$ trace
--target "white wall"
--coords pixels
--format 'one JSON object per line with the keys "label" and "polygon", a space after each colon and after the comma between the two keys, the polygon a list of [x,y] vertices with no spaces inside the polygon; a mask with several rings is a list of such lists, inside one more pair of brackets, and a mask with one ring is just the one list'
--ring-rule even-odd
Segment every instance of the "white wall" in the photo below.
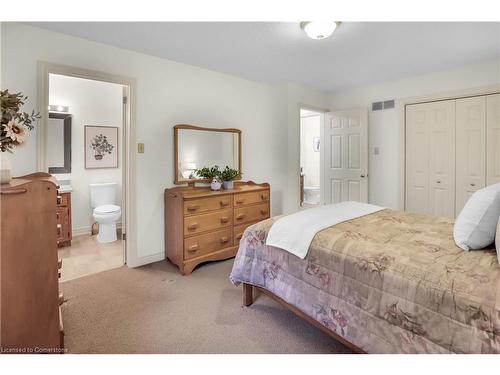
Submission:
{"label": "white wall", "polygon": [[92,169],[85,169],[84,150],[84,125],[92,125],[113,126],[118,127],[118,150],[122,150],[122,125],[123,107],[122,100],[123,94],[121,85],[57,75],[50,75],[49,84],[49,105],[62,105],[69,106],[69,111],[72,116],[72,170],[70,174],[60,174],[54,175],[59,179],[70,179],[73,189],[71,194],[72,200],[72,225],[74,234],[90,233],[90,227],[93,221],[90,206],[89,184],[101,182],[117,182],[117,204],[121,206],[122,164],[122,153],[119,152],[118,168]]}
{"label": "white wall", "polygon": [[320,138],[320,114],[315,115],[310,115],[302,116],[300,129],[301,135],[300,155],[304,176],[304,183],[306,187],[320,187],[320,151],[314,151],[313,144],[314,138]]}
{"label": "white wall", "polygon": [[[299,201],[298,173],[299,169],[299,109],[301,104],[322,107],[327,105],[329,97],[326,93],[293,85],[270,86],[199,68],[137,53],[16,23],[3,23],[2,28],[2,85],[14,92],[19,90],[29,96],[26,108],[36,108],[37,98],[37,60],[111,73],[136,78],[137,82],[136,103],[136,126],[137,142],[145,142],[145,154],[135,154],[137,175],[132,183],[136,185],[137,243],[127,242],[133,256],[127,260],[133,266],[163,259],[164,250],[163,189],[173,185],[173,126],[178,123],[187,123],[210,127],[234,127],[242,130],[242,156],[244,179],[271,183],[272,214],[295,211],[298,207]],[[18,149],[12,159],[14,176],[36,171],[36,135],[33,131],[24,148]]]}
{"label": "white wall", "polygon": [[[402,188],[400,184],[400,117],[398,102],[407,98],[419,97],[473,88],[489,86],[500,83],[500,60],[495,60],[467,66],[460,68],[401,80],[386,82],[350,90],[334,92],[331,96],[330,107],[338,110],[359,107],[366,107],[369,111],[372,102],[392,99],[396,99],[396,109],[379,112],[369,112],[369,202],[395,209],[399,208],[399,195]],[[374,155],[374,147],[380,147],[380,155]]]}

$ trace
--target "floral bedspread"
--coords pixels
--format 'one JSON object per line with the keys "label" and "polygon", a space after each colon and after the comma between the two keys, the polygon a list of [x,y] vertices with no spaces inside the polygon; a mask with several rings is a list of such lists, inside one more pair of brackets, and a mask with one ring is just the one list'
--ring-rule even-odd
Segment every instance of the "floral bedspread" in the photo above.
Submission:
{"label": "floral bedspread", "polygon": [[466,252],[457,247],[453,240],[453,220],[386,210],[339,224],[321,231],[316,235],[304,260],[281,249],[266,246],[264,241],[275,217],[249,227],[242,238],[230,278],[234,284],[246,283],[262,287],[272,292],[358,347],[370,353],[500,353],[500,269],[494,249]]}

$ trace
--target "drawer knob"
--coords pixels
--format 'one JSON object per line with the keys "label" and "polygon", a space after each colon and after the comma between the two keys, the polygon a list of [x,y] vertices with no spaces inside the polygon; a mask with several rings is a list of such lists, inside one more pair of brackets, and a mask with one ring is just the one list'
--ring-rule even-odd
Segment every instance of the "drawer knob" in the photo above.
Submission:
{"label": "drawer knob", "polygon": [[57,198],[57,205],[61,205],[62,203],[62,196],[58,195]]}
{"label": "drawer knob", "polygon": [[198,226],[198,224],[196,223],[191,223],[193,224],[189,224],[187,228],[189,229],[187,230],[193,230],[197,228]]}
{"label": "drawer knob", "polygon": [[227,223],[229,220],[229,218],[225,217],[221,217],[220,220],[221,223]]}
{"label": "drawer knob", "polygon": [[243,199],[239,199],[235,201],[237,202],[236,203],[238,204],[242,204],[246,201]]}
{"label": "drawer knob", "polygon": [[195,211],[200,207],[197,205],[189,205],[188,207],[187,205],[187,210],[190,211]]}
{"label": "drawer knob", "polygon": [[228,242],[229,241],[228,237],[223,237],[220,239],[220,243],[223,244]]}
{"label": "drawer knob", "polygon": [[475,187],[475,183],[473,183],[469,184],[473,187]]}
{"label": "drawer knob", "polygon": [[439,184],[442,182],[439,180],[435,181]]}
{"label": "drawer knob", "polygon": [[262,215],[266,215],[267,214],[267,210],[263,209],[260,211]]}
{"label": "drawer knob", "polygon": [[62,226],[61,224],[57,224],[57,235],[60,236],[62,231]]}
{"label": "drawer knob", "polygon": [[56,212],[56,219],[59,220],[60,216],[59,212]]}
{"label": "drawer knob", "polygon": [[229,205],[229,202],[224,200],[221,200],[220,203],[220,205],[224,207],[225,206]]}
{"label": "drawer knob", "polygon": [[241,240],[242,236],[242,234],[238,234],[240,235],[237,235],[236,239],[239,240]]}
{"label": "drawer knob", "polygon": [[267,200],[267,196],[263,194],[261,196],[261,200]]}
{"label": "drawer knob", "polygon": [[241,213],[240,215],[239,213],[236,217],[237,220],[242,220],[245,216],[245,215]]}
{"label": "drawer knob", "polygon": [[190,246],[188,249],[189,252],[195,252],[199,249],[199,245],[197,244]]}

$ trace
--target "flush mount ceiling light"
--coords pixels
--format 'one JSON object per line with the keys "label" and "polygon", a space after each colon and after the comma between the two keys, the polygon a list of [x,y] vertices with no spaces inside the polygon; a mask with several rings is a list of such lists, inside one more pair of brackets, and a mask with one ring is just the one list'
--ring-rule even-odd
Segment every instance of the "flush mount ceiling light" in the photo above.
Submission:
{"label": "flush mount ceiling light", "polygon": [[304,22],[301,22],[300,26],[309,37],[316,40],[320,39],[324,39],[330,36],[335,30],[340,23],[341,22],[327,21],[308,21]]}

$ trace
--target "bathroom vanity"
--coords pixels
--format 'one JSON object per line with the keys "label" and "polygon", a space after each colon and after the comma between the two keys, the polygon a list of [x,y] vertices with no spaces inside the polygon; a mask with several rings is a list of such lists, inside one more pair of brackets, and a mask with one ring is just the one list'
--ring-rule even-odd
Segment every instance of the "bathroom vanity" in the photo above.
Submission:
{"label": "bathroom vanity", "polygon": [[72,236],[71,208],[71,191],[64,191],[58,190],[57,203],[56,213],[57,225],[57,241],[58,247],[71,246]]}

